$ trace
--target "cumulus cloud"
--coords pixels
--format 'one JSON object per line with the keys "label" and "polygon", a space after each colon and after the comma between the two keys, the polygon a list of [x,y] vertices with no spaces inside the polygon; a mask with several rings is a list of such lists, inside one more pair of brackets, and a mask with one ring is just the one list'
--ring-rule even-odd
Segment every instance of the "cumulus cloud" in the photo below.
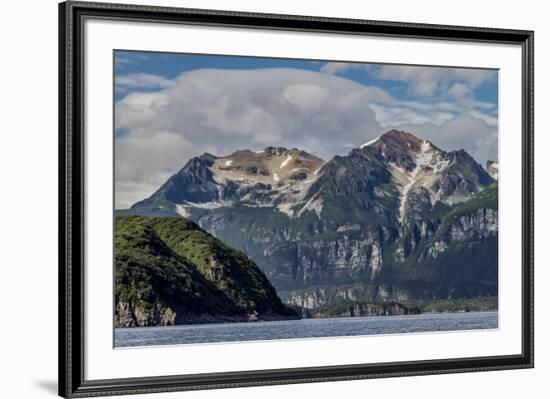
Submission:
{"label": "cumulus cloud", "polygon": [[467,98],[472,97],[473,93],[473,88],[467,84],[455,82],[450,87],[448,91],[448,94],[452,97],[459,99]]}
{"label": "cumulus cloud", "polygon": [[468,112],[468,114],[475,118],[483,120],[486,124],[492,127],[497,127],[498,125],[498,118],[496,113],[490,114],[485,113],[477,110],[472,110]]}
{"label": "cumulus cloud", "polygon": [[405,103],[397,105],[387,104],[371,104],[370,108],[375,111],[376,116],[381,125],[385,127],[398,127],[405,124],[412,124],[433,123],[437,125],[441,125],[446,121],[452,119],[455,115],[453,113],[441,110],[433,109],[426,110],[418,109],[409,106]]}
{"label": "cumulus cloud", "polygon": [[198,154],[208,148],[218,154],[224,154],[240,148],[258,148],[267,145],[291,143],[325,157],[346,151],[357,144],[357,138],[380,133],[381,127],[369,105],[373,97],[383,96],[385,92],[369,88],[344,78],[303,70],[278,68],[251,70],[225,70],[205,69],[188,72],[175,79],[172,87],[151,93],[139,92],[130,93],[116,104],[116,127],[126,129],[131,137],[154,136],[160,131],[169,131],[181,135],[192,144]]}
{"label": "cumulus cloud", "polygon": [[423,97],[448,97],[460,99],[471,97],[474,89],[486,82],[496,79],[498,72],[493,70],[458,68],[393,65],[376,65],[356,63],[328,62],[321,67],[321,72],[328,74],[341,74],[354,69],[361,69],[367,71],[371,76],[382,80],[399,81],[407,83],[412,94]]}
{"label": "cumulus cloud", "polygon": [[115,139],[115,201],[117,208],[126,208],[149,195],[161,185],[172,174],[182,166],[182,162],[194,155],[192,146],[182,134],[162,131],[158,131],[151,135],[130,135]]}
{"label": "cumulus cloud", "polygon": [[368,70],[369,64],[356,63],[336,62],[327,62],[322,66],[320,72],[328,74],[336,74],[345,72],[354,69],[361,69]]}
{"label": "cumulus cloud", "polygon": [[171,87],[175,82],[171,80],[157,75],[146,73],[131,73],[129,74],[117,77],[115,84],[115,88],[119,93],[123,93],[131,89],[162,89]]}
{"label": "cumulus cloud", "polygon": [[497,77],[497,71],[491,70],[437,67],[411,66],[393,65],[383,65],[370,68],[369,73],[379,79],[397,81],[407,82],[412,93],[423,97],[444,96],[448,96],[462,98],[470,94],[476,87]]}
{"label": "cumulus cloud", "polygon": [[[115,155],[116,207],[123,208],[149,195],[192,157],[207,152],[223,156],[239,149],[259,150],[269,145],[300,148],[328,160],[333,156],[346,154],[353,148],[394,127],[405,129],[430,139],[445,149],[471,148],[472,154],[481,162],[486,161],[491,145],[496,148],[496,135],[492,136],[492,145],[487,135],[497,130],[486,122],[494,122],[494,105],[476,102],[471,99],[441,102],[401,101],[379,87],[363,85],[348,79],[328,73],[286,68],[265,68],[253,70],[205,69],[185,72],[173,79],[151,76],[122,75],[116,77],[116,84],[131,89],[115,106],[115,126],[121,134],[115,141]],[[486,138],[487,143],[474,137],[476,132]],[[469,140],[475,140],[477,144],[466,148]]]}

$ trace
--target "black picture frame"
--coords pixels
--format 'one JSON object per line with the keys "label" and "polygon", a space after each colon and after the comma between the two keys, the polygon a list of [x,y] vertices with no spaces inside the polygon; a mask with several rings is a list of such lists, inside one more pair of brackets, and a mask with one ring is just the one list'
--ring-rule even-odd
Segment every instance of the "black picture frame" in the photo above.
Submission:
{"label": "black picture frame", "polygon": [[[534,178],[533,164],[534,142],[534,52],[534,32],[530,31],[378,21],[287,15],[261,14],[240,12],[81,2],[70,1],[59,4],[59,394],[65,398],[144,393],[328,381],[527,368],[534,367],[534,263]],[[99,380],[85,380],[84,372],[84,191],[83,64],[83,21],[90,17],[103,19],[195,24],[218,26],[315,32],[324,32],[409,38],[421,38],[514,44],[522,47],[522,311],[522,355],[443,359],[420,361],[250,371]]]}

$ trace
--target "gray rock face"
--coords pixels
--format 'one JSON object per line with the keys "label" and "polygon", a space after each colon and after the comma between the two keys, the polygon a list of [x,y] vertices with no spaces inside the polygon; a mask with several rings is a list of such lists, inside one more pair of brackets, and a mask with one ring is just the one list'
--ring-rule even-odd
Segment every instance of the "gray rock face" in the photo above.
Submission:
{"label": "gray rock face", "polygon": [[477,236],[485,238],[497,234],[498,230],[498,213],[496,210],[483,208],[484,209],[478,209],[473,213],[460,217],[451,227],[449,234],[449,239],[452,241],[462,241]]}
{"label": "gray rock face", "polygon": [[351,302],[378,303],[395,301],[400,302],[415,298],[416,294],[411,290],[403,287],[380,285],[353,284],[348,286],[326,286],[301,290],[284,291],[280,293],[282,299],[285,303],[306,309],[311,310],[328,305],[339,304],[345,304]]}
{"label": "gray rock face", "polygon": [[414,314],[418,314],[420,310],[414,309],[410,309],[398,303],[384,303],[380,304],[366,303],[355,303],[353,304],[336,306],[322,307],[316,310],[312,313],[312,317],[317,318],[349,317],[389,316]]}
{"label": "gray rock face", "polygon": [[132,327],[159,326],[168,326],[176,324],[176,313],[174,312],[168,306],[167,308],[157,304],[150,310],[146,310],[142,307],[126,302],[118,302],[115,311],[115,327],[119,328]]}
{"label": "gray rock face", "polygon": [[439,240],[440,241],[436,241],[433,245],[428,248],[428,256],[434,259],[435,259],[441,254],[445,252],[448,247],[447,243],[445,241]]}
{"label": "gray rock face", "polygon": [[473,241],[485,238],[494,237],[498,234],[498,211],[490,208],[480,208],[466,215],[458,217],[451,225],[447,232],[442,239],[436,241],[428,247],[427,253],[427,257],[435,259],[446,251],[451,244],[470,240]]}

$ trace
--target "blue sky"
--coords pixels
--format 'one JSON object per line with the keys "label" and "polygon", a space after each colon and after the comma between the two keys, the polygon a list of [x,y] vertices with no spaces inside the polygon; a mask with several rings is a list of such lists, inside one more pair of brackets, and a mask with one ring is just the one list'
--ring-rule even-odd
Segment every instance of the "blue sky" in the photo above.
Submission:
{"label": "blue sky", "polygon": [[335,155],[341,155],[391,129],[406,130],[446,150],[466,149],[483,167],[488,160],[498,160],[498,72],[494,70],[283,59],[229,56],[123,51],[115,51],[115,178],[117,207],[126,207],[149,195],[191,158],[206,152],[221,156],[243,149],[259,150],[271,145],[302,149],[328,160]]}
{"label": "blue sky", "polygon": [[[198,69],[210,68],[233,69],[284,68],[294,68],[315,71],[320,71],[326,61],[316,61],[252,57],[242,57],[218,55],[208,55],[123,51],[115,51],[115,75],[121,76],[133,73],[147,73],[165,77],[170,79],[178,76],[183,72]],[[391,81],[380,79],[359,69],[350,69],[343,72],[341,76],[365,85],[373,85],[383,88],[394,96],[406,100],[413,100],[417,98],[408,89],[407,83],[402,81]],[[476,99],[486,102],[498,103],[498,79],[492,79],[475,88],[474,93]],[[120,100],[127,92],[116,92],[116,101]]]}

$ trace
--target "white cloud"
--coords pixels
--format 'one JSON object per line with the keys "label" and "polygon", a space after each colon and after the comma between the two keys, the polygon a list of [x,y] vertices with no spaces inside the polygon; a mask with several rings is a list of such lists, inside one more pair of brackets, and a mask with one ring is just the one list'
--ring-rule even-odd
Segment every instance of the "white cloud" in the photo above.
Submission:
{"label": "white cloud", "polygon": [[380,124],[385,128],[396,127],[405,124],[410,124],[415,125],[425,123],[432,123],[438,126],[449,120],[454,118],[456,115],[450,112],[440,111],[436,109],[432,109],[424,111],[420,111],[412,107],[402,106],[397,106],[377,104],[373,104],[369,106],[375,111],[376,117]]}
{"label": "white cloud", "polygon": [[137,201],[143,199],[153,193],[169,176],[182,167],[182,163],[193,155],[191,144],[180,134],[159,131],[152,135],[139,136],[126,136],[116,139],[115,152],[115,207],[120,208],[126,208]]}
{"label": "white cloud", "polygon": [[341,74],[350,70],[357,69],[361,69],[367,71],[372,76],[382,80],[401,81],[407,83],[412,94],[422,97],[448,97],[460,99],[471,97],[475,88],[488,81],[495,79],[497,75],[496,71],[490,70],[459,68],[395,65],[385,65],[375,66],[370,64],[335,62],[327,62],[321,68],[321,73],[332,74]]}
{"label": "white cloud", "polygon": [[422,97],[443,96],[447,96],[456,97],[457,94],[467,94],[480,85],[497,77],[497,72],[492,70],[458,68],[436,67],[413,66],[391,65],[383,65],[381,66],[369,68],[369,73],[379,79],[397,81],[407,82],[412,93]]}
{"label": "white cloud", "polygon": [[472,87],[467,84],[463,83],[456,82],[452,84],[448,90],[448,94],[452,97],[459,99],[468,98],[472,96],[473,95],[473,91]]}
{"label": "white cloud", "polygon": [[[116,83],[146,89],[156,86],[158,91],[146,92],[134,89],[115,104],[115,128],[124,130],[124,136],[116,138],[116,164],[115,177],[117,188],[116,207],[126,207],[150,194],[163,183],[168,176],[182,167],[189,158],[207,152],[217,155],[226,155],[238,149],[258,150],[268,145],[296,147],[327,159],[337,154],[346,154],[353,148],[377,136],[393,127],[398,127],[428,138],[436,137],[435,143],[446,149],[466,148],[468,140],[477,140],[475,135],[497,130],[485,122],[495,122],[494,105],[467,100],[448,102],[399,101],[381,88],[361,84],[339,76],[306,70],[282,68],[252,70],[203,69],[186,72],[172,80],[151,76],[117,76]],[[483,149],[491,153],[491,145],[481,143],[472,147],[472,155],[484,159]],[[496,136],[491,136],[492,144],[496,149]],[[447,131],[453,138],[444,139]]]}
{"label": "white cloud", "polygon": [[472,110],[467,113],[475,118],[483,120],[486,124],[493,127],[497,127],[498,125],[498,117],[475,110]]}
{"label": "white cloud", "polygon": [[357,63],[335,62],[327,62],[322,66],[320,72],[333,75],[335,74],[342,73],[349,70],[354,69],[363,69],[367,70],[369,66],[368,64]]}
{"label": "white cloud", "polygon": [[313,84],[296,84],[288,86],[283,90],[282,95],[285,99],[301,108],[319,108],[327,99],[329,92],[326,88],[318,84]]}
{"label": "white cloud", "polygon": [[[253,70],[197,70],[183,74],[175,80],[172,87],[153,93],[132,92],[116,104],[116,127],[125,129],[131,137],[156,135],[160,131],[168,131],[184,136],[198,153],[208,146],[215,149],[218,154],[224,154],[239,148],[257,147],[253,144],[291,143],[326,157],[351,147],[371,132],[379,133],[381,128],[368,105],[374,97],[387,95],[384,91],[367,89],[362,85],[344,78],[303,70],[278,68]],[[341,143],[334,148],[334,141]],[[312,132],[311,136],[303,132]]]}
{"label": "white cloud", "polygon": [[117,76],[115,89],[122,93],[126,92],[129,89],[160,89],[167,88],[171,87],[175,82],[171,80],[157,75],[145,73],[133,73],[121,76]]}

